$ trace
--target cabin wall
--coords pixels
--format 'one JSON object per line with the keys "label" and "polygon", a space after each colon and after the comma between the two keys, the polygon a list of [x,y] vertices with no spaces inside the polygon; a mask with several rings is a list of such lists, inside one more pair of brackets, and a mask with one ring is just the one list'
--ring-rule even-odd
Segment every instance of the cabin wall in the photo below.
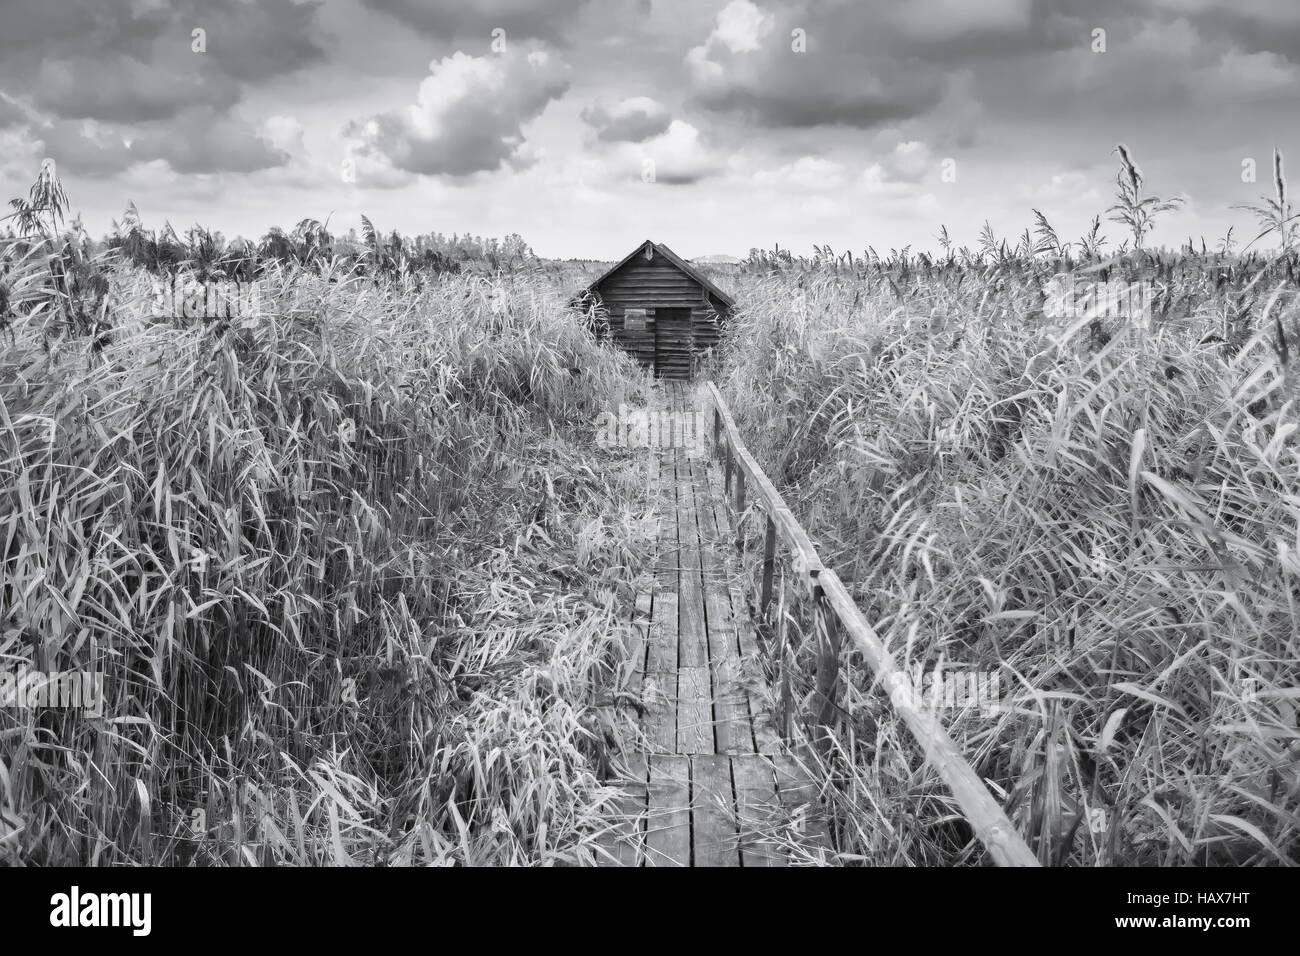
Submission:
{"label": "cabin wall", "polygon": [[[697,354],[716,345],[720,336],[718,313],[721,304],[712,299],[704,288],[662,256],[657,256],[650,263],[639,257],[602,282],[597,290],[609,315],[612,339],[646,366],[653,367],[655,358],[655,308],[691,308],[693,339],[692,351]],[[624,328],[624,311],[630,308],[647,309],[645,330],[629,330]]]}

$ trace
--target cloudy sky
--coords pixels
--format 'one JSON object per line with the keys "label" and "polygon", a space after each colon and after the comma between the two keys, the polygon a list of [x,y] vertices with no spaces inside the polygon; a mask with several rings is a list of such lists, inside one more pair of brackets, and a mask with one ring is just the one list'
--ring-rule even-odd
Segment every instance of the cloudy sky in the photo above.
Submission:
{"label": "cloudy sky", "polygon": [[[684,254],[745,253],[752,247],[932,247],[939,224],[971,246],[986,218],[999,235],[1016,236],[1040,208],[1066,238],[1078,235],[1111,201],[1119,141],[1129,145],[1154,193],[1186,200],[1152,235],[1155,244],[1257,234],[1250,215],[1230,208],[1270,191],[1272,148],[1300,159],[1300,1],[1277,0],[546,0],[0,0],[0,200],[24,194],[44,157],[54,158],[73,204],[98,236],[132,199],[148,226],[195,224],[252,237],[310,216],[344,232],[365,213],[384,231],[523,235],[541,256],[617,258],[648,236]],[[1243,182],[1243,161],[1256,160],[1259,182]]]}

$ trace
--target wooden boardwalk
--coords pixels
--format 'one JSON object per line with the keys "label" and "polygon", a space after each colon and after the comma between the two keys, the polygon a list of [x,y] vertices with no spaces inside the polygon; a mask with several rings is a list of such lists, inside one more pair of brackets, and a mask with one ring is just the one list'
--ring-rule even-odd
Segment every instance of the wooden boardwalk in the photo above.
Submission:
{"label": "wooden boardwalk", "polygon": [[[619,785],[626,791],[605,846],[609,855],[602,865],[655,866],[786,866],[792,860],[784,848],[799,845],[795,858],[806,861],[830,853],[816,791],[778,737],[762,701],[755,632],[736,573],[734,533],[717,470],[701,450],[678,446],[651,448],[647,454],[649,505],[658,521],[654,589],[637,597],[629,652],[633,669],[629,691],[642,699],[646,709],[637,716],[644,734],[643,749],[621,756]],[[659,393],[665,409],[679,415],[692,411],[688,386],[664,382]],[[707,432],[702,414],[698,421],[700,443]]]}

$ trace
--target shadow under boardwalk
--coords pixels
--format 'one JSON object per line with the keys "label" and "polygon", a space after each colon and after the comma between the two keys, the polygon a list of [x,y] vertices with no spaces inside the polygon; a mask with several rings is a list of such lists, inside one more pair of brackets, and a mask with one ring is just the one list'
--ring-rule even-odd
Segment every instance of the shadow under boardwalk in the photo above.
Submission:
{"label": "shadow under boardwalk", "polygon": [[[604,845],[608,855],[601,865],[654,866],[786,866],[794,859],[813,860],[830,852],[816,788],[781,742],[763,705],[755,632],[738,579],[734,560],[735,536],[718,471],[706,454],[679,446],[651,448],[647,455],[649,505],[658,521],[654,589],[636,599],[630,653],[634,668],[629,691],[643,700],[644,749],[620,757],[624,795]],[[680,414],[706,407],[693,402],[689,385],[665,382],[655,391],[662,409]]]}

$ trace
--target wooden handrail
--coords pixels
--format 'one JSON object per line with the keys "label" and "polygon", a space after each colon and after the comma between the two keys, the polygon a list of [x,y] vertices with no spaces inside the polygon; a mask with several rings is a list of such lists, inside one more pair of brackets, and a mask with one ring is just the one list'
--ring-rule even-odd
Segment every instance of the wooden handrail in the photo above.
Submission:
{"label": "wooden handrail", "polygon": [[[760,607],[765,610],[770,599],[774,542],[778,537],[791,554],[796,574],[801,577],[819,613],[828,614],[825,624],[829,632],[838,624],[850,636],[923,753],[924,758],[946,784],[976,836],[999,866],[1039,866],[1037,858],[1007,818],[1006,814],[935,716],[918,704],[919,694],[898,692],[912,689],[907,674],[900,668],[834,571],[824,566],[812,542],[783,499],[744,444],[729,409],[713,382],[706,383],[714,406],[714,451],[721,456],[725,449],[727,490],[737,482],[737,500],[742,504],[745,479],[754,489],[754,500],[768,516]],[[819,691],[833,687],[838,669],[839,641],[831,640],[830,651],[837,659],[822,663],[831,670],[828,678],[818,673]],[[743,515],[737,517],[738,536]]]}

